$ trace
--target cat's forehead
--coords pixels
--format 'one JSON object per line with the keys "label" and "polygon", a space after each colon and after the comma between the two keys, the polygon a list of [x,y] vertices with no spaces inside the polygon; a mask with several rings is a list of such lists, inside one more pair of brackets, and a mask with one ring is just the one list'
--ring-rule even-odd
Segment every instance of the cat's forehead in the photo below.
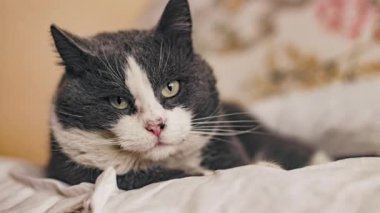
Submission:
{"label": "cat's forehead", "polygon": [[178,73],[177,70],[185,71],[181,67],[187,65],[191,57],[187,55],[185,56],[182,51],[165,40],[156,36],[150,31],[122,31],[115,33],[102,33],[93,37],[88,40],[90,49],[97,58],[98,65],[102,66],[106,65],[106,68],[112,67],[110,68],[120,69],[120,71],[125,71],[128,67],[129,62],[128,58],[133,58],[136,63],[147,73],[150,79],[160,80],[157,78],[164,78],[168,75],[180,75],[184,72]]}
{"label": "cat's forehead", "polygon": [[157,49],[158,45],[154,45],[157,43],[157,39],[151,31],[146,30],[144,31],[133,30],[131,31],[121,31],[114,33],[100,33],[92,37],[87,40],[91,50],[96,54],[100,54],[113,55],[124,52],[129,53],[138,53],[144,51],[151,51]]}

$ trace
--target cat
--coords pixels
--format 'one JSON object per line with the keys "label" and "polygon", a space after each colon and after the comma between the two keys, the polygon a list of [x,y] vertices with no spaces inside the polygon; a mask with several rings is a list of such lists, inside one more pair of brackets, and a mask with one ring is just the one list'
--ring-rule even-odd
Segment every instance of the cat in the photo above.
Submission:
{"label": "cat", "polygon": [[188,0],[169,0],[158,23],[153,29],[121,31],[110,33],[102,33],[86,38],[80,37],[51,24],[51,34],[65,70],[54,98],[50,121],[51,134],[51,157],[47,170],[48,176],[70,184],[78,184],[82,182],[94,182],[104,169],[111,166],[116,170],[118,187],[125,190],[135,189],[156,182],[196,175],[208,174],[212,171],[245,165],[262,160],[278,163],[284,169],[299,168],[313,163],[322,156],[318,150],[289,139],[278,136],[261,125],[252,117],[237,106],[220,101],[215,79],[211,66],[193,49],[192,38],[192,23]]}

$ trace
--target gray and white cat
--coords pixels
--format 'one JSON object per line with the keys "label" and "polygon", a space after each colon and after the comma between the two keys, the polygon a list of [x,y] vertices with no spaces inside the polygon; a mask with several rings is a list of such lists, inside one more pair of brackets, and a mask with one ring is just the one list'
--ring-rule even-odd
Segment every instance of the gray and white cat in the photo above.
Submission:
{"label": "gray and white cat", "polygon": [[310,164],[316,152],[313,148],[292,141],[278,137],[258,125],[256,121],[236,106],[220,102],[212,69],[194,50],[192,44],[192,25],[189,7],[187,0],[170,0],[165,9],[157,26],[149,30],[120,31],[113,33],[101,33],[89,38],[81,38],[52,25],[51,32],[58,52],[65,68],[65,73],[58,87],[51,116],[51,158],[48,168],[48,176],[72,184],[84,182],[94,182],[99,174],[107,167],[113,167],[118,172],[117,182],[119,187],[126,190],[138,188],[155,182],[194,175],[205,174],[213,170],[229,168],[248,164],[256,160],[266,160],[277,163],[286,169],[298,168]]}

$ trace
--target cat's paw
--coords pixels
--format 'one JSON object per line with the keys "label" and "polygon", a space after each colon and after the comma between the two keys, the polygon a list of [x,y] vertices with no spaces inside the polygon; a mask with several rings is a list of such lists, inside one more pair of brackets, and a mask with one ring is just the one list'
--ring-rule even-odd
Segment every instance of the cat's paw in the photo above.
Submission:
{"label": "cat's paw", "polygon": [[209,176],[215,174],[215,171],[210,170],[202,168],[189,168],[185,170],[187,172],[185,173],[191,174],[197,176]]}
{"label": "cat's paw", "polygon": [[210,176],[215,174],[217,172],[210,170],[204,170],[201,174],[204,176]]}
{"label": "cat's paw", "polygon": [[315,153],[314,154],[311,159],[309,164],[311,165],[315,165],[320,164],[331,162],[332,160],[326,153],[322,151],[319,151]]}
{"label": "cat's paw", "polygon": [[261,161],[254,163],[254,165],[258,165],[261,166],[274,168],[278,169],[282,169],[282,167],[278,164],[272,162],[266,161]]}

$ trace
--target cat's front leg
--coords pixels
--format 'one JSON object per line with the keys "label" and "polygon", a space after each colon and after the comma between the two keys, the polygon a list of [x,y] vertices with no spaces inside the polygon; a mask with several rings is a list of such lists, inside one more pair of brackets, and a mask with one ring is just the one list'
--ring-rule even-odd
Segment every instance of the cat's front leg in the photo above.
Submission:
{"label": "cat's front leg", "polygon": [[155,167],[147,169],[131,171],[123,175],[118,175],[117,178],[117,184],[120,189],[128,190],[140,188],[149,184],[168,180],[173,179],[181,178],[191,176],[193,176],[181,170],[168,169],[161,167]]}

